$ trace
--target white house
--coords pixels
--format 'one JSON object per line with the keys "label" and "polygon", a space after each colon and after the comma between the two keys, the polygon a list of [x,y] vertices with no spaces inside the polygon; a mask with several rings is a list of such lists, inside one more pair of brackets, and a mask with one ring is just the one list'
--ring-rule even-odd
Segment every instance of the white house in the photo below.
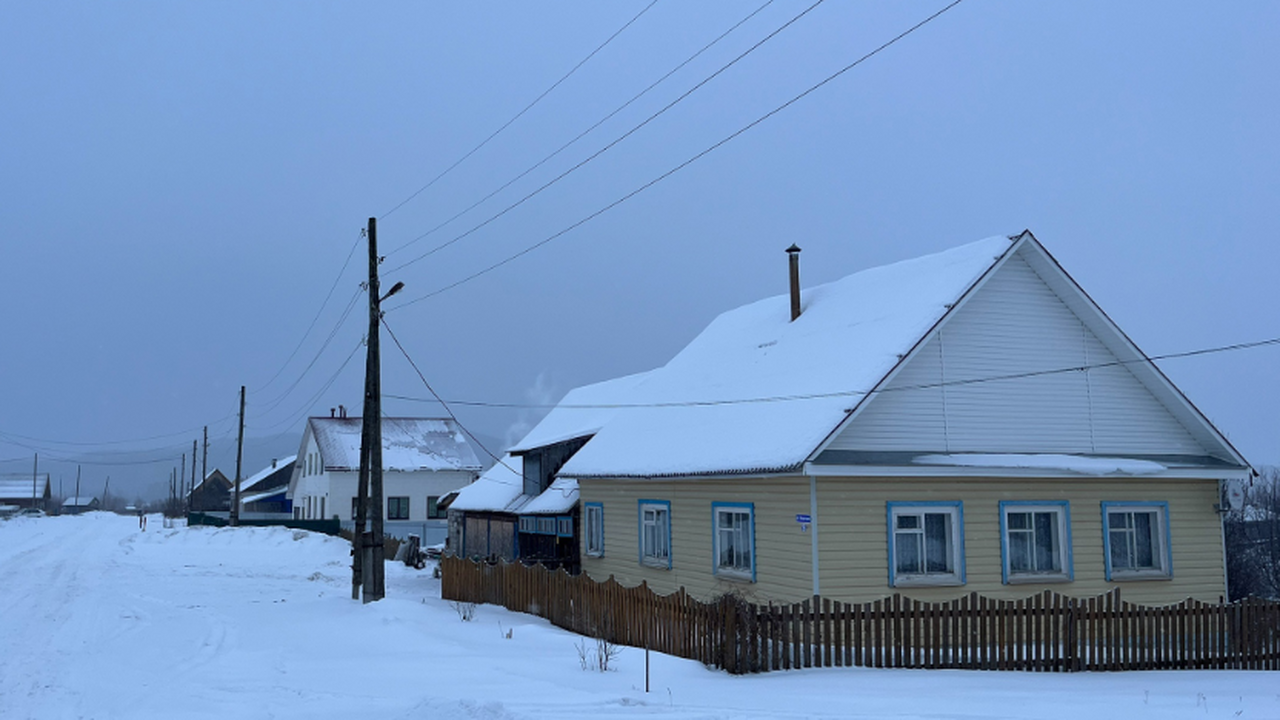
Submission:
{"label": "white house", "polygon": [[[384,517],[389,536],[410,532],[437,535],[442,541],[446,531],[445,514],[436,507],[439,498],[472,482],[482,468],[475,454],[456,422],[448,419],[418,418],[382,418],[382,433]],[[362,418],[312,417],[309,421],[302,437],[287,495],[292,502],[294,517],[301,519],[337,518],[348,528],[353,522],[357,496]]]}

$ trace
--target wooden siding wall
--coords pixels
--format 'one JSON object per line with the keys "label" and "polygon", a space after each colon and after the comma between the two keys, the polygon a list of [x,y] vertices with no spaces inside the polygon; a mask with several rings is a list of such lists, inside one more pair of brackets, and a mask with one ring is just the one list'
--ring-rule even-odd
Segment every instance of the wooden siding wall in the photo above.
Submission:
{"label": "wooden siding wall", "polygon": [[[599,581],[612,576],[625,585],[637,585],[644,581],[657,592],[670,593],[682,587],[695,597],[709,598],[726,592],[763,600],[798,599],[811,593],[811,540],[795,521],[795,515],[810,513],[809,483],[807,477],[661,482],[580,481],[581,502],[602,502],[604,509],[604,558],[592,558],[582,551],[582,570]],[[754,502],[756,530],[756,552],[758,567],[770,570],[760,574],[756,583],[715,577],[712,564],[712,502]],[[648,567],[639,563],[638,502],[641,498],[671,501],[672,569]]]}
{"label": "wooden siding wall", "polygon": [[[886,502],[963,501],[966,579],[963,586],[898,589],[906,596],[925,601],[951,600],[975,591],[994,598],[1019,598],[1045,590],[1077,597],[1095,596],[1122,587],[1127,599],[1144,604],[1170,604],[1190,597],[1205,602],[1219,602],[1225,591],[1220,522],[1213,505],[1219,500],[1216,480],[1044,479],[875,479],[817,478],[820,593],[834,600],[859,603],[881,598],[896,590],[888,585]],[[694,598],[708,599],[728,592],[755,602],[796,602],[812,594],[811,531],[803,533],[794,516],[811,512],[808,478],[655,481],[581,480],[581,501],[603,503],[605,551],[604,558],[582,557],[582,569],[596,581],[612,577],[627,587],[645,583],[657,592],[669,593],[683,587]],[[1073,582],[1003,585],[998,507],[1000,501],[1066,500],[1070,504]],[[1166,501],[1169,505],[1173,574],[1172,579],[1113,582],[1105,581],[1101,501]],[[719,579],[712,572],[712,502],[754,502],[757,582]],[[672,502],[672,569],[650,567],[639,563],[637,502],[643,498]]]}
{"label": "wooden siding wall", "polygon": [[481,564],[446,556],[442,561],[441,598],[457,602],[490,603],[543,617],[559,627],[619,644],[647,648],[739,673],[837,666],[1047,671],[1182,669],[1231,669],[1280,670],[1280,604],[1252,598],[1227,605],[1188,600],[1178,605],[1147,607],[1122,601],[1118,589],[1100,597],[1070,598],[1047,591],[1007,602],[971,593],[951,602],[925,603],[898,594],[866,603],[846,603],[816,596],[795,603],[761,605],[726,596],[712,602],[701,602],[681,590],[662,596],[643,585],[627,588],[610,578],[603,582],[517,563]]}
{"label": "wooden siding wall", "polygon": [[1187,429],[1172,416],[1127,368],[1122,365],[977,383],[967,381],[1116,362],[1116,357],[1020,256],[1014,256],[920,350],[887,387],[893,389],[874,397],[829,447],[837,450],[1032,453],[1171,454],[1201,455],[1206,452]]}
{"label": "wooden siding wall", "polygon": [[[1205,480],[1033,479],[974,480],[897,478],[885,480],[871,479],[818,478],[821,593],[834,599],[865,602],[894,592],[888,585],[886,502],[962,500],[967,581],[965,586],[899,589],[906,596],[929,601],[952,599],[973,591],[995,598],[1020,598],[1046,589],[1076,597],[1096,596],[1122,586],[1126,599],[1145,604],[1168,604],[1191,597],[1206,602],[1218,602],[1225,593],[1221,524],[1213,505],[1218,501],[1218,482]],[[1065,500],[1069,502],[1074,580],[1066,583],[1003,585],[998,502],[1003,501]],[[1114,582],[1105,581],[1101,501],[1168,501],[1173,571],[1173,579]]]}

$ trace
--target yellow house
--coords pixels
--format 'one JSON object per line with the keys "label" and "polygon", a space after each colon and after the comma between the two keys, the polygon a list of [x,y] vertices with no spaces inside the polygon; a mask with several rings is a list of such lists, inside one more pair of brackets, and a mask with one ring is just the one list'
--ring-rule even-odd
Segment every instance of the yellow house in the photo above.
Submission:
{"label": "yellow house", "polygon": [[585,442],[559,469],[557,477],[577,481],[581,497],[581,568],[590,576],[670,592],[682,587],[702,599],[729,593],[761,601],[793,601],[815,594],[843,601],[867,601],[898,592],[921,599],[948,599],[972,592],[1014,599],[1045,590],[1086,597],[1118,587],[1129,601],[1161,605],[1189,597],[1216,602],[1226,593],[1220,508],[1224,482],[1247,478],[1254,471],[1237,451],[1068,275],[1029,231],[863,272],[800,292],[797,248],[791,248],[792,292],[725,312],[666,365],[636,378],[597,425],[580,429]]}

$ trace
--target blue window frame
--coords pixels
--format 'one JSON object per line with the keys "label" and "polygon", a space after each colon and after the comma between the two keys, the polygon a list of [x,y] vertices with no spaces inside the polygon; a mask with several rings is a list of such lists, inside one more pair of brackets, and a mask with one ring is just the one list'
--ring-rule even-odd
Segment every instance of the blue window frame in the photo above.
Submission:
{"label": "blue window frame", "polygon": [[572,516],[557,516],[556,521],[556,535],[559,537],[573,537],[573,520]]}
{"label": "blue window frame", "polygon": [[717,576],[756,581],[756,548],[754,528],[754,503],[712,502],[713,553],[713,574]]}
{"label": "blue window frame", "polygon": [[895,587],[938,585],[963,585],[966,581],[964,538],[963,507],[961,501],[936,501],[932,502],[886,502],[889,585]]}
{"label": "blue window frame", "polygon": [[1002,561],[1002,579],[1005,584],[1041,582],[1066,582],[1074,579],[1069,501],[1001,501],[999,505]]}
{"label": "blue window frame", "polygon": [[1133,502],[1101,502],[1106,581],[1167,579],[1172,577],[1172,553],[1168,503],[1161,501],[1137,501]]}
{"label": "blue window frame", "polygon": [[639,560],[641,564],[668,569],[672,568],[671,537],[671,509],[669,501],[642,499],[638,501]]}
{"label": "blue window frame", "polygon": [[586,556],[595,557],[604,557],[603,508],[602,503],[584,503],[585,516],[584,539],[584,548]]}

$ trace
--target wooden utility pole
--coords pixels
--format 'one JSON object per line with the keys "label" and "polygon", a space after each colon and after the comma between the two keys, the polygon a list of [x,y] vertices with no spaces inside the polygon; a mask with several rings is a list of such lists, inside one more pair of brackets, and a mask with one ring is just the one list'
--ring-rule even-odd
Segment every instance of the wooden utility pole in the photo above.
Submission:
{"label": "wooden utility pole", "polygon": [[194,495],[194,490],[196,486],[196,465],[195,460],[197,451],[198,441],[193,439],[192,465],[191,468],[191,487],[192,495]]}
{"label": "wooden utility pole", "polygon": [[201,471],[201,479],[208,478],[207,467],[208,443],[208,430],[207,426],[204,426],[203,433],[203,447]]}
{"label": "wooden utility pole", "polygon": [[383,530],[382,444],[381,437],[379,324],[381,319],[378,268],[380,261],[377,251],[376,218],[369,218],[368,225],[369,273],[368,286],[369,308],[369,327],[367,341],[366,382],[362,425],[361,478],[368,476],[369,489],[368,506],[371,528],[368,540],[369,548],[369,564],[363,568],[363,601],[367,603],[385,598],[385,556]]}
{"label": "wooden utility pole", "polygon": [[181,468],[178,474],[178,485],[182,498],[184,515],[189,509],[189,498],[187,493],[182,490],[185,483],[186,468],[185,463],[185,453],[182,453]]}
{"label": "wooden utility pole", "polygon": [[242,474],[242,461],[244,430],[245,386],[241,386],[240,390],[239,413],[239,425],[237,445],[236,468],[232,505],[230,509],[230,525],[234,527],[238,526],[239,521],[240,490]]}
{"label": "wooden utility pole", "polygon": [[34,453],[33,478],[33,486],[32,507],[35,508],[37,504],[37,487],[38,465],[38,453]]}
{"label": "wooden utility pole", "polygon": [[110,478],[108,475],[104,484],[104,489],[102,498],[101,502],[103,511],[104,509],[106,511],[109,497],[109,482]]}
{"label": "wooden utility pole", "polygon": [[81,476],[81,467],[79,464],[77,467],[76,485],[75,492],[76,507],[80,506],[79,505],[80,480]]}

